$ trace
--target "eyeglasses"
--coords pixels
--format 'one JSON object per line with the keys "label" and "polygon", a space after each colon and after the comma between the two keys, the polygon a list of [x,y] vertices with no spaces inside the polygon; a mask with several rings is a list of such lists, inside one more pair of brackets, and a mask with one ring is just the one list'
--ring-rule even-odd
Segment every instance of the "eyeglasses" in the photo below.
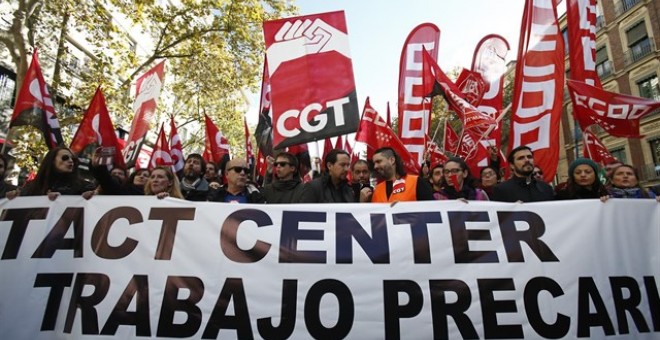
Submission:
{"label": "eyeglasses", "polygon": [[67,154],[66,154],[62,156],[61,155],[61,160],[65,162],[70,160],[73,158]]}
{"label": "eyeglasses", "polygon": [[281,161],[283,162],[276,162],[275,161],[274,166],[279,167],[290,166],[291,164],[292,163],[285,162]]}
{"label": "eyeglasses", "polygon": [[534,171],[533,174],[535,176],[542,176],[543,174],[543,172],[539,171]]}
{"label": "eyeglasses", "polygon": [[235,166],[228,169],[229,171],[233,171],[237,173],[243,173],[248,174],[249,172],[249,168],[240,166]]}
{"label": "eyeglasses", "polygon": [[444,169],[443,172],[445,174],[457,174],[463,171],[463,170],[459,168],[454,168],[456,169]]}

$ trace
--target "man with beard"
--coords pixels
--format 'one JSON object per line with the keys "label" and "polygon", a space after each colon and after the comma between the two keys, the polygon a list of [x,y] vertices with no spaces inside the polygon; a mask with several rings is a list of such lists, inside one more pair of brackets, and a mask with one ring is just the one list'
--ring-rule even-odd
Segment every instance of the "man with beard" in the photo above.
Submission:
{"label": "man with beard", "polygon": [[436,193],[439,194],[443,191],[443,186],[445,185],[444,178],[444,174],[443,172],[444,168],[444,164],[440,162],[432,164],[430,171],[430,181],[434,195],[434,197]]}
{"label": "man with beard", "polygon": [[378,184],[375,189],[371,198],[371,202],[383,202],[414,201],[433,200],[433,196],[431,187],[428,181],[415,175],[406,174],[403,163],[398,155],[391,147],[384,147],[375,151],[373,157],[374,168],[378,176],[385,180]]}
{"label": "man with beard", "polygon": [[183,176],[180,181],[180,185],[181,191],[185,199],[189,201],[207,201],[210,191],[209,183],[204,179],[202,170],[205,169],[206,164],[201,155],[194,153],[187,156],[183,170]]}
{"label": "man with beard", "polygon": [[252,184],[248,183],[248,176],[250,171],[245,160],[236,158],[227,161],[224,173],[226,174],[227,184],[222,186],[217,190],[212,192],[209,196],[209,201],[231,203],[266,203],[266,199],[258,189]]}
{"label": "man with beard", "polygon": [[303,189],[303,185],[298,170],[298,161],[296,157],[289,153],[279,153],[273,163],[275,174],[275,179],[270,183],[265,185],[263,189],[263,193],[268,203],[297,203],[300,199]]}
{"label": "man with beard", "polygon": [[494,201],[513,202],[533,202],[554,200],[554,193],[552,187],[541,180],[534,179],[534,157],[531,148],[525,145],[522,145],[513,149],[509,154],[507,158],[512,172],[512,178],[495,186],[493,190],[493,197],[490,199]]}
{"label": "man with beard", "polygon": [[353,165],[351,175],[352,173],[352,182],[351,186],[353,190],[354,194],[355,202],[363,201],[360,198],[362,190],[366,188],[370,193],[364,192],[369,195],[374,191],[370,184],[370,177],[371,173],[369,169],[369,165],[367,161],[361,159],[356,161]]}
{"label": "man with beard", "polygon": [[348,184],[347,179],[350,163],[350,156],[346,151],[337,149],[331,149],[324,159],[325,171],[323,175],[305,184],[300,203],[350,203],[355,202],[352,189]]}

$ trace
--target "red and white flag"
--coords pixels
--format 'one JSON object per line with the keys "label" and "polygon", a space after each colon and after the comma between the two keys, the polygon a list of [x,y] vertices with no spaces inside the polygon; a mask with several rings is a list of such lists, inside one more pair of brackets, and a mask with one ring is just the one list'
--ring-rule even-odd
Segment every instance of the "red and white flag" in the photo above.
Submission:
{"label": "red and white flag", "polygon": [[264,22],[264,34],[271,88],[273,135],[274,148],[279,148],[349,133],[356,131],[359,120],[359,113],[346,22],[343,10],[339,11]]}
{"label": "red and white flag", "polygon": [[183,170],[185,163],[185,159],[183,154],[183,150],[182,143],[175,124],[173,116],[170,116],[170,139],[169,137],[170,155],[173,163],[172,167],[174,172],[176,173]]}
{"label": "red and white flag", "polygon": [[44,140],[49,149],[55,148],[57,146],[63,144],[60,126],[54,108],[52,99],[48,91],[48,87],[44,79],[38,60],[38,52],[35,48],[31,63],[24,77],[24,81],[18,94],[9,126],[9,128],[26,125],[33,126],[41,131],[44,137]]}
{"label": "red and white flag", "polygon": [[409,152],[415,159],[416,164],[422,164],[425,147],[425,136],[430,134],[432,101],[425,98],[426,94],[421,86],[423,77],[423,61],[422,50],[426,49],[437,60],[440,37],[440,30],[435,24],[425,23],[416,27],[411,31],[403,45],[400,60],[400,68],[398,88],[398,134],[401,141]]}
{"label": "red and white flag", "polygon": [[125,162],[128,167],[133,167],[137,158],[145,137],[150,128],[150,123],[154,120],[157,103],[161,90],[164,77],[164,61],[152,68],[138,79],[136,85],[136,98],[132,108],[134,113],[134,116],[124,152],[124,156]]}
{"label": "red and white flag", "polygon": [[549,182],[555,177],[559,156],[559,129],[562,111],[564,76],[564,47],[563,38],[557,21],[556,0],[544,1],[526,0],[521,29],[520,42],[517,61],[513,97],[509,150],[525,144],[534,151],[535,162],[544,172],[544,181]]}
{"label": "red and white flag", "polygon": [[429,155],[429,160],[431,164],[441,163],[444,164],[448,159],[448,158],[439,148],[435,142],[431,140],[431,138],[427,136],[427,151]]}
{"label": "red and white flag", "polygon": [[[507,40],[500,36],[495,34],[491,34],[484,37],[476,46],[471,67],[472,71],[480,75],[485,84],[484,92],[480,102],[476,107],[480,112],[489,116],[497,120],[502,113],[503,105],[504,79],[504,74],[506,71],[506,55],[510,49]],[[495,145],[500,149],[501,143],[501,135],[503,120],[499,119],[498,124],[489,134],[486,139],[491,145]]]}
{"label": "red and white flag", "polygon": [[575,117],[583,131],[589,126],[593,124],[599,125],[612,136],[634,138],[641,138],[640,131],[640,122],[641,118],[648,114],[660,109],[660,102],[644,98],[609,92],[582,82],[572,80],[568,80],[567,84],[573,105]]}
{"label": "red and white flag", "polygon": [[245,142],[246,158],[246,162],[249,168],[250,167],[254,164],[254,156],[252,146],[250,139],[250,134],[248,126],[246,120],[245,116],[244,118],[244,132]]}
{"label": "red and white flag", "polygon": [[480,168],[487,166],[489,154],[487,148],[488,144],[483,140],[475,140],[471,134],[467,133],[462,133],[462,139],[459,145],[456,156],[464,159],[469,168],[472,175],[474,176],[478,176],[480,172]]}
{"label": "red and white flag", "polygon": [[463,124],[464,131],[472,134],[476,138],[487,132],[490,128],[496,124],[495,119],[480,112],[464,98],[461,91],[446,75],[427,51],[423,51],[423,89],[427,96],[435,93],[438,89],[449,105],[449,108],[455,112]]}
{"label": "red and white flag", "polygon": [[160,130],[158,137],[154,145],[153,153],[149,162],[149,169],[151,170],[158,166],[170,166],[174,164],[170,155],[170,151],[164,130],[164,124],[162,124]]}
{"label": "red and white flag", "polygon": [[97,89],[93,98],[79,125],[78,129],[70,145],[71,151],[80,156],[81,153],[91,145],[93,152],[100,147],[101,164],[111,165],[125,167],[124,160],[122,154],[122,149],[120,145],[106,105],[104,97],[100,87]]}
{"label": "red and white flag", "polygon": [[460,91],[463,95],[464,99],[471,105],[476,107],[480,104],[485,93],[486,85],[480,74],[466,69],[462,69],[461,72],[456,80],[455,84]]}
{"label": "red and white flag", "polygon": [[410,154],[403,144],[386,123],[371,106],[369,102],[369,98],[366,98],[365,105],[362,117],[358,131],[356,135],[356,141],[365,143],[367,147],[368,155],[372,155],[375,150],[384,147],[391,147],[400,157],[407,173],[414,174],[418,174],[418,167],[417,159]]}
{"label": "red and white flag", "polygon": [[596,22],[597,18],[596,7],[596,0],[567,0],[567,20],[569,45],[570,73],[570,78],[577,81],[584,82],[597,88],[602,88],[601,83],[596,70]]}
{"label": "red and white flag", "polygon": [[583,153],[584,157],[589,158],[600,164],[607,164],[613,161],[616,161],[616,159],[609,151],[595,134],[589,129],[583,132],[583,138],[585,146],[583,149]]}
{"label": "red and white flag", "polygon": [[345,150],[344,146],[343,139],[342,135],[341,135],[337,137],[334,148],[337,149],[341,150]]}
{"label": "red and white flag", "polygon": [[206,134],[204,155],[203,156],[206,162],[212,162],[219,165],[224,156],[229,154],[230,149],[228,141],[219,130],[208,116],[205,113],[205,128]]}

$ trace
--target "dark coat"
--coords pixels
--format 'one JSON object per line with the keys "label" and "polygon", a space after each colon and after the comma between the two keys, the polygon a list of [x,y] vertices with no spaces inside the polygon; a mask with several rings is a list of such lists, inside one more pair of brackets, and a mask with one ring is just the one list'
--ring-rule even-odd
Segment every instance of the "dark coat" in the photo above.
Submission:
{"label": "dark coat", "polygon": [[305,184],[300,201],[300,203],[351,203],[355,202],[354,193],[352,189],[346,181],[342,182],[338,188],[334,187],[329,176],[325,175],[317,178],[306,184]]}
{"label": "dark coat", "polygon": [[538,181],[532,178],[528,185],[525,177],[518,177],[514,176],[514,177],[495,186],[493,190],[493,197],[491,197],[491,201],[514,202],[520,201],[525,202],[529,202],[550,201],[554,199],[554,193],[551,186],[544,182]]}
{"label": "dark coat", "polygon": [[268,203],[296,203],[300,201],[304,186],[299,178],[294,178],[290,180],[276,180],[271,183],[264,186],[263,193]]}
{"label": "dark coat", "polygon": [[207,201],[209,196],[211,192],[211,188],[209,187],[209,183],[205,178],[200,178],[200,180],[195,184],[194,188],[189,187],[184,185],[182,179],[180,187],[182,193],[185,200],[192,201]]}
{"label": "dark coat", "polygon": [[90,167],[90,171],[100,186],[102,195],[144,195],[144,188],[131,183],[123,184],[119,183],[115,178],[113,178],[105,165]]}

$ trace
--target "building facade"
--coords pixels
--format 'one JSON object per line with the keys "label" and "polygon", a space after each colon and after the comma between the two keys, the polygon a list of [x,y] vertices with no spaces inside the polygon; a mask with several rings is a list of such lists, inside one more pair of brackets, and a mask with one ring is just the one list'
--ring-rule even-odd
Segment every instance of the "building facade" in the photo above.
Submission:
{"label": "building facade", "polygon": [[[600,0],[597,5],[596,68],[604,89],[608,91],[648,98],[660,101],[660,0]],[[642,185],[648,186],[660,184],[660,109],[641,119],[641,133],[644,137],[640,139],[612,137],[600,128],[595,128],[600,138],[611,154],[624,163],[630,164],[640,170],[640,180]],[[557,178],[559,182],[566,180],[568,165],[577,157],[581,157],[583,150],[582,134],[573,117],[573,110],[568,91],[564,91],[564,108],[562,117],[561,140],[563,147],[561,152]],[[566,14],[560,18],[560,26],[564,35],[566,55],[565,62],[567,79],[570,71],[568,41],[566,25]]]}

